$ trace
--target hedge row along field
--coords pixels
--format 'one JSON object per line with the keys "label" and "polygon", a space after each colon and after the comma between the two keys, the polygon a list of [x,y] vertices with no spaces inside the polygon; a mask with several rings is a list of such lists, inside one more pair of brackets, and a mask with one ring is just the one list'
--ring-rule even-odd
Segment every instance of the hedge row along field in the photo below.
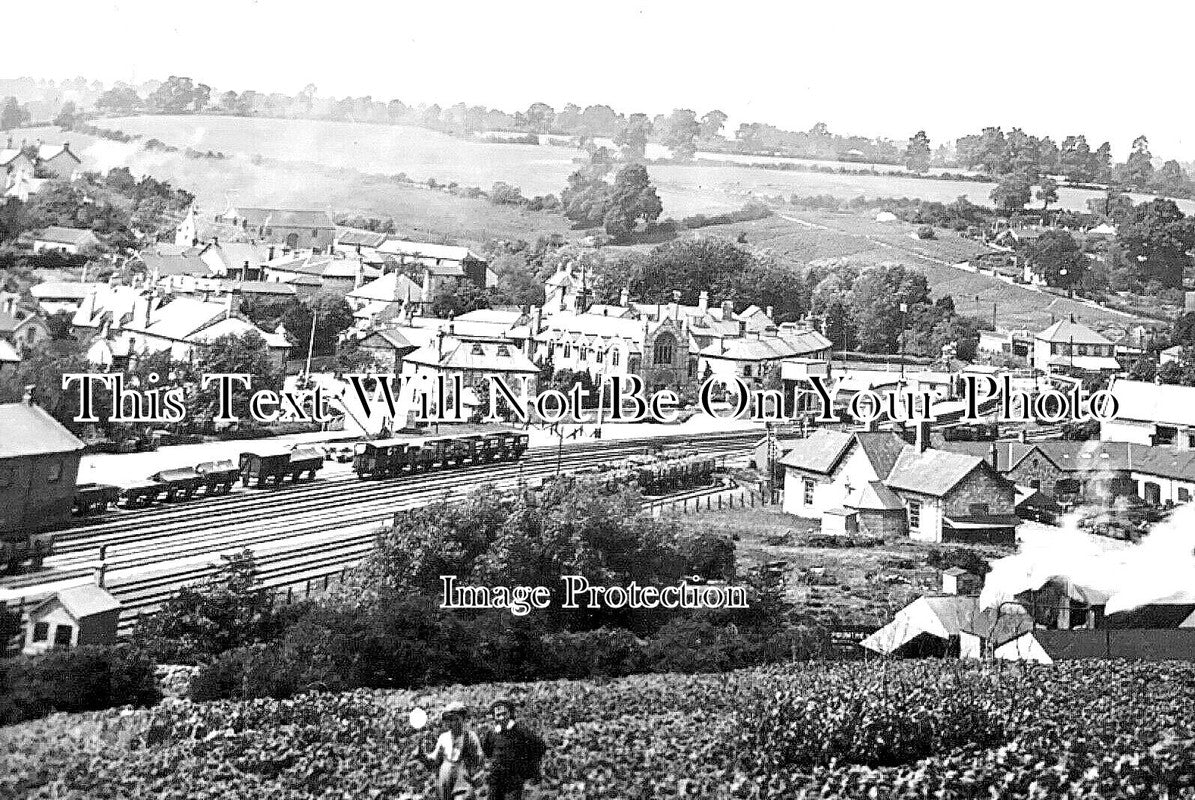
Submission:
{"label": "hedge row along field", "polygon": [[410,757],[417,740],[405,721],[414,704],[434,709],[456,696],[478,710],[499,695],[513,694],[525,703],[523,716],[545,733],[551,749],[545,761],[542,797],[561,798],[1151,798],[1195,798],[1195,665],[1074,662],[1047,668],[923,660],[918,662],[832,662],[696,676],[653,675],[606,682],[562,682],[410,692],[366,692],[303,695],[292,700],[201,704],[169,702],[156,708],[59,716],[0,730],[0,796],[46,798],[431,798],[429,774]]}

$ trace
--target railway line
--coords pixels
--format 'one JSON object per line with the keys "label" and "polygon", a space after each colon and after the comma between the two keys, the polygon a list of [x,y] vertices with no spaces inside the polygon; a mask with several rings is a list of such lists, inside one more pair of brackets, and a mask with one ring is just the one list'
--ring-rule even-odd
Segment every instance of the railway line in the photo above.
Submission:
{"label": "railway line", "polygon": [[138,615],[152,612],[182,585],[201,580],[215,571],[214,555],[253,547],[263,584],[278,590],[339,572],[369,551],[377,528],[397,511],[424,505],[439,499],[463,496],[484,482],[505,485],[555,474],[558,462],[563,472],[623,459],[641,452],[645,444],[686,445],[710,456],[739,454],[760,438],[757,431],[707,435],[699,441],[678,437],[614,441],[532,449],[522,462],[460,467],[454,470],[375,481],[361,481],[348,470],[277,490],[239,490],[230,495],[128,511],[116,509],[99,520],[73,526],[58,533],[57,555],[47,560],[47,570],[0,580],[0,589],[28,589],[47,583],[81,578],[90,574],[101,546],[106,547],[107,588],[126,605],[121,628],[127,631]]}

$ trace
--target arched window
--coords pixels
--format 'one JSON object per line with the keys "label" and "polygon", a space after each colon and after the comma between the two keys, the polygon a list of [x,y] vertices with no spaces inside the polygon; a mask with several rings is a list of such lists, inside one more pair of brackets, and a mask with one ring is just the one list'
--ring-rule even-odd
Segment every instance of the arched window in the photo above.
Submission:
{"label": "arched window", "polygon": [[657,338],[654,345],[653,356],[653,361],[655,365],[666,364],[670,364],[673,362],[676,340],[673,335],[665,333]]}

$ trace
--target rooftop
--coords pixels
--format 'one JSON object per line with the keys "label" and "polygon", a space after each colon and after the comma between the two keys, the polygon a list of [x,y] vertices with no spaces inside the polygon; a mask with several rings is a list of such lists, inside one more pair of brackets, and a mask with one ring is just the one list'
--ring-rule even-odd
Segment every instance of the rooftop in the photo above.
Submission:
{"label": "rooftop", "polygon": [[1088,327],[1070,320],[1060,320],[1037,334],[1035,338],[1042,341],[1062,343],[1109,345],[1113,344],[1110,340]]}
{"label": "rooftop", "polygon": [[23,403],[0,404],[0,458],[74,452],[82,449],[85,445],[38,405]]}

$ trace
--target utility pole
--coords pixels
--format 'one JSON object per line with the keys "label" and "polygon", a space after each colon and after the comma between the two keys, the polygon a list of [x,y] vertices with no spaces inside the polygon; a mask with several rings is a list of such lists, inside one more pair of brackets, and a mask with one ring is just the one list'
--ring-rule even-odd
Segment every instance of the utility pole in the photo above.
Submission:
{"label": "utility pole", "polygon": [[313,351],[314,338],[316,327],[316,323],[318,315],[318,308],[312,308],[313,317],[311,329],[309,337],[309,344],[306,361],[305,374],[309,379],[310,375]]}
{"label": "utility pole", "polygon": [[903,387],[905,377],[905,347],[906,321],[908,309],[907,303],[902,302],[899,306],[901,317],[900,352],[900,380]]}

